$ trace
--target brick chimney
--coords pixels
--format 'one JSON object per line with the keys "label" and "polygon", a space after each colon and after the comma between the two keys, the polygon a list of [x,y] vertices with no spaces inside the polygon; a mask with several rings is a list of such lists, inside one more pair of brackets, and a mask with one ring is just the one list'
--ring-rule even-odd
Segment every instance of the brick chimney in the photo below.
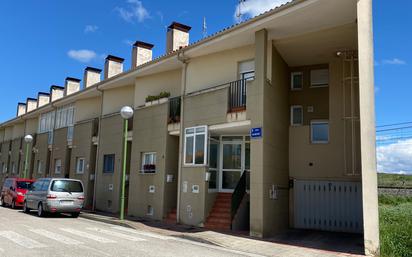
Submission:
{"label": "brick chimney", "polygon": [[119,74],[123,72],[123,65],[124,59],[122,58],[110,55],[109,55],[106,57],[104,74],[104,79],[107,79],[114,76]]}
{"label": "brick chimney", "polygon": [[133,45],[132,56],[132,69],[143,64],[148,62],[152,60],[152,48],[155,46],[152,44],[140,41],[136,41]]}
{"label": "brick chimney", "polygon": [[57,100],[63,97],[64,97],[65,88],[60,86],[54,85],[50,87],[50,94],[51,98],[50,101],[52,102]]}
{"label": "brick chimney", "polygon": [[36,109],[37,107],[37,99],[33,98],[27,98],[26,103],[26,113],[27,113]]}
{"label": "brick chimney", "polygon": [[172,52],[189,45],[189,32],[191,29],[191,27],[180,23],[174,22],[168,27],[167,32],[167,44],[166,48],[168,53]]}
{"label": "brick chimney", "polygon": [[38,108],[48,104],[50,101],[50,95],[49,93],[39,92],[38,95],[37,102],[37,106]]}
{"label": "brick chimney", "polygon": [[26,112],[26,104],[24,103],[20,103],[22,102],[18,103],[17,108],[17,116],[20,116],[25,114]]}
{"label": "brick chimney", "polygon": [[86,67],[85,69],[83,83],[84,83],[84,87],[87,88],[101,81],[101,69],[99,69],[91,67]]}
{"label": "brick chimney", "polygon": [[76,78],[68,77],[65,80],[65,96],[70,95],[79,91],[80,91],[80,82],[81,80]]}

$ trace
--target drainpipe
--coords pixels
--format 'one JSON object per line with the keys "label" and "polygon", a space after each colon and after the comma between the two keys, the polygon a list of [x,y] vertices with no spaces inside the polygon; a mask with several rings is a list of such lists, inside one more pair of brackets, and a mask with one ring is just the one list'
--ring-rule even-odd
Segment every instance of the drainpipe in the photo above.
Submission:
{"label": "drainpipe", "polygon": [[[97,178],[99,159],[100,143],[101,127],[101,123],[103,112],[103,103],[104,91],[96,87],[97,91],[99,91],[101,95],[101,110],[100,114],[98,118],[99,119],[97,141],[97,145],[95,161],[94,178],[93,198],[92,205],[92,211],[95,211],[96,205],[96,198]],[[90,174],[89,177],[90,179]]]}
{"label": "drainpipe", "polygon": [[189,59],[184,57],[184,51],[180,51],[177,57],[180,62],[182,62],[183,66],[182,77],[181,88],[180,119],[180,125],[179,148],[179,159],[178,164],[179,162],[178,171],[178,181],[177,204],[176,213],[177,223],[181,222],[180,221],[180,208],[181,186],[182,163],[183,153],[182,155],[183,150],[184,136],[183,129],[184,131],[184,98],[186,91],[187,66],[189,61]]}

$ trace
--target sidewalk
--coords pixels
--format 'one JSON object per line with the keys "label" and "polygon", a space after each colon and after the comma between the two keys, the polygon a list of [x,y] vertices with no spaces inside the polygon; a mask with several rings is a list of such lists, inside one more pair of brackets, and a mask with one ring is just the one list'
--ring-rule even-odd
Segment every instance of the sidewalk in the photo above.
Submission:
{"label": "sidewalk", "polygon": [[[161,235],[175,237],[222,247],[227,249],[245,252],[256,255],[269,256],[277,257],[278,256],[299,257],[297,256],[314,257],[359,256],[363,255],[349,254],[359,252],[359,249],[345,249],[341,247],[337,246],[338,251],[322,250],[319,246],[330,243],[328,238],[320,236],[309,239],[315,239],[304,242],[301,238],[288,235],[287,237],[277,238],[273,238],[266,240],[261,240],[249,237],[250,236],[211,231],[200,228],[188,226],[166,224],[161,222],[141,220],[132,218],[122,221],[113,216],[108,215],[104,213],[93,213],[87,212],[80,215],[84,218],[111,224],[124,226],[130,228],[142,231],[156,233]],[[307,244],[311,247],[298,246]],[[308,236],[313,237],[313,235]]]}

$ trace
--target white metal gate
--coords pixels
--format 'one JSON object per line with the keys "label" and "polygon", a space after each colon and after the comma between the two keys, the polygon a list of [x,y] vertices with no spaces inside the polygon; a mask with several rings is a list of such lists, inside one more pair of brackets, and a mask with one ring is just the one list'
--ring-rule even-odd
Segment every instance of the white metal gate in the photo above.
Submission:
{"label": "white metal gate", "polygon": [[363,233],[362,212],[362,195],[360,182],[346,182],[324,181],[313,181],[295,180],[294,185],[294,222],[295,228],[323,230],[328,231]]}

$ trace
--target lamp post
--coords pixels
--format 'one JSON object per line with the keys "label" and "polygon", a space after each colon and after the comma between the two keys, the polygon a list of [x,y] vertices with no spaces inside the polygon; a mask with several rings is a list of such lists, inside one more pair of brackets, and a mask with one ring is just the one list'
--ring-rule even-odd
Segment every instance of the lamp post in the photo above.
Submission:
{"label": "lamp post", "polygon": [[120,207],[120,220],[124,220],[124,215],[125,195],[125,179],[126,175],[127,159],[127,145],[128,119],[132,118],[134,113],[133,109],[132,108],[128,106],[124,106],[121,110],[120,112],[121,116],[124,120],[124,124],[123,145],[123,164],[122,169],[121,186]]}
{"label": "lamp post", "polygon": [[24,138],[24,140],[26,143],[25,159],[24,170],[24,178],[27,178],[28,169],[28,165],[29,149],[29,144],[33,141],[33,137],[30,135],[26,135]]}

